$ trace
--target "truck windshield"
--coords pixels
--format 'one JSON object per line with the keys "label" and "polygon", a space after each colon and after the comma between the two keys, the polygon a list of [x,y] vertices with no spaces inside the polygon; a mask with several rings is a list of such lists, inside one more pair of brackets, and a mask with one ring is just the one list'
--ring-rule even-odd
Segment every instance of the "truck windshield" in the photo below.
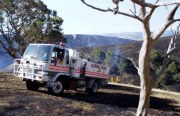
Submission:
{"label": "truck windshield", "polygon": [[50,54],[51,46],[45,45],[29,45],[25,51],[25,52],[23,56],[24,59],[29,59],[27,60],[31,59],[43,61],[48,61],[48,60],[50,56]]}

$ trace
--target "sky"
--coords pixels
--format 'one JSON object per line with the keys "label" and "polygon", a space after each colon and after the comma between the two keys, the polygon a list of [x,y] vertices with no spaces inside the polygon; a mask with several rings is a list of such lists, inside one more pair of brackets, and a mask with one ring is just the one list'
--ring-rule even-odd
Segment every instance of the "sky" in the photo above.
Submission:
{"label": "sky", "polygon": [[[83,4],[80,0],[42,0],[47,6],[49,8],[52,10],[56,10],[58,14],[64,21],[62,27],[64,34],[97,34],[114,33],[135,32],[142,32],[142,27],[140,22],[136,20],[120,15],[115,15],[112,13],[106,13],[95,10],[92,9]],[[154,31],[160,28],[163,23],[165,19],[166,14],[169,9],[165,7],[164,7],[157,9],[155,14],[154,14],[150,23],[151,27],[151,31]],[[114,6],[111,0],[86,0],[87,2],[100,8],[107,9],[108,7],[110,8],[114,8]],[[130,9],[133,9],[133,5],[129,1],[131,0],[127,0],[122,3],[120,3],[119,8],[119,10],[126,12],[130,12]],[[149,1],[154,3],[157,0],[149,0]],[[180,13],[180,12],[175,15],[180,17]],[[163,1],[169,1],[167,0],[160,0]]]}

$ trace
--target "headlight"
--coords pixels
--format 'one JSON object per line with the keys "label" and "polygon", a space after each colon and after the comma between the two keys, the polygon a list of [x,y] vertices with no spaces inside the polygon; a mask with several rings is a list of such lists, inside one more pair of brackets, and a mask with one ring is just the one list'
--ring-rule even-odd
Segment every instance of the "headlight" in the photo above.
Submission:
{"label": "headlight", "polygon": [[37,73],[45,76],[48,75],[48,72],[42,71],[38,71]]}

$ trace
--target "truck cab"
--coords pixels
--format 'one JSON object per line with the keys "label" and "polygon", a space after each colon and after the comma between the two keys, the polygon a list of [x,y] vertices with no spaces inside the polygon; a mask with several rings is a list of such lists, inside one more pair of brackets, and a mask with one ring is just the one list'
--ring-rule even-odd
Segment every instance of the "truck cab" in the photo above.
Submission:
{"label": "truck cab", "polygon": [[45,85],[47,85],[49,81],[53,81],[55,76],[62,75],[69,75],[69,50],[61,46],[53,44],[30,44],[26,49],[21,59],[15,59],[14,64],[14,76],[18,77],[23,80],[26,81],[26,85],[28,89],[32,90],[36,90],[38,87],[40,83],[43,83]]}

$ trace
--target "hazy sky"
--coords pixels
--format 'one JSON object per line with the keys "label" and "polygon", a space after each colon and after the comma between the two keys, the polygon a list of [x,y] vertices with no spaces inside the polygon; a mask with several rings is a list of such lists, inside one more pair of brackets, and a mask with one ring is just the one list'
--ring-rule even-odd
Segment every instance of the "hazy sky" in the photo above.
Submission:
{"label": "hazy sky", "polygon": [[[55,10],[58,12],[58,16],[62,17],[64,21],[62,26],[64,34],[91,34],[112,33],[133,32],[141,32],[142,30],[141,24],[137,21],[133,19],[120,15],[115,15],[112,13],[105,13],[98,11],[92,9],[86,6],[79,0],[42,0],[50,9]],[[165,19],[165,16],[168,10],[168,9],[164,7],[159,9],[158,9],[154,15],[150,24],[151,24],[151,30],[153,31],[158,29]],[[110,8],[114,8],[114,6],[111,1],[112,0],[86,0],[87,2],[104,9]],[[129,12],[131,8],[132,9],[133,9],[132,4],[130,4],[129,0],[125,0],[125,2],[124,2],[119,5],[120,9],[126,12]],[[155,2],[155,0],[154,0],[150,0],[148,1]],[[177,16],[180,15],[180,11],[178,14],[177,12]],[[163,1],[169,1],[167,0],[160,0]]]}

